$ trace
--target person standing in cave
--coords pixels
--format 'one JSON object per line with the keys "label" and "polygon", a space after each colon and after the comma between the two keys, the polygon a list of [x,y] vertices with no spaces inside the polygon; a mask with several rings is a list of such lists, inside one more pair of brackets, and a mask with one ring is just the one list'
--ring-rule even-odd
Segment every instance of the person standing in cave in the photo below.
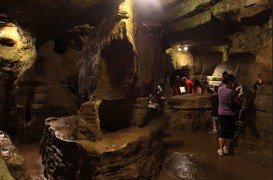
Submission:
{"label": "person standing in cave", "polygon": [[242,99],[243,102],[241,108],[239,112],[239,122],[240,124],[244,124],[244,130],[248,127],[249,130],[253,136],[258,137],[259,137],[259,134],[256,128],[255,117],[256,117],[255,112],[256,114],[256,107],[254,102],[256,98],[256,94],[254,90],[250,89],[245,85],[243,86],[242,87],[243,92],[244,93],[240,94],[239,98]]}
{"label": "person standing in cave", "polygon": [[[218,124],[218,110],[219,102],[218,95],[215,95],[211,97],[212,109],[211,113],[212,121],[213,129],[210,131],[208,132],[211,134],[218,134],[219,125]],[[215,86],[214,89],[215,92],[218,92],[218,86]]]}
{"label": "person standing in cave", "polygon": [[173,95],[181,95],[180,89],[181,85],[180,78],[179,76],[176,76],[173,87]]}
{"label": "person standing in cave", "polygon": [[253,84],[253,89],[256,94],[257,91],[261,86],[263,82],[260,75],[261,74],[257,74],[257,79],[254,85]]}
{"label": "person standing in cave", "polygon": [[157,117],[159,112],[159,107],[160,109],[158,102],[157,103],[157,99],[153,94],[149,94],[148,110],[148,113],[149,119],[152,119]]}
{"label": "person standing in cave", "polygon": [[195,80],[194,83],[193,94],[202,94],[202,90],[200,81],[199,80]]}
{"label": "person standing in cave", "polygon": [[185,85],[186,93],[188,93],[192,94],[193,93],[194,85],[192,81],[192,80],[189,79],[185,77],[184,78],[183,76],[182,81]]}
{"label": "person standing in cave", "polygon": [[220,125],[219,136],[219,144],[218,155],[222,156],[225,154],[229,154],[229,149],[232,142],[234,138],[235,126],[235,111],[233,107],[235,103],[236,104],[239,103],[238,97],[236,96],[235,95],[233,84],[235,81],[235,77],[231,75],[227,74],[229,75],[224,76],[223,81],[223,85],[218,88],[218,95],[219,101],[218,112]]}

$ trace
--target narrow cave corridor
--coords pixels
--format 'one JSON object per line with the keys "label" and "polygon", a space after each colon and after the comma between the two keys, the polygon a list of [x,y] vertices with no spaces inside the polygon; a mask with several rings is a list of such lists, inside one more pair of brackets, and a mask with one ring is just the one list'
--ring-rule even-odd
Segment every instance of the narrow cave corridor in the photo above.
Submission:
{"label": "narrow cave corridor", "polygon": [[15,1],[5,0],[0,3],[0,180],[43,180],[144,179],[170,180],[175,179],[254,179],[272,179],[272,2],[267,0],[81,0],[56,1],[38,0]]}

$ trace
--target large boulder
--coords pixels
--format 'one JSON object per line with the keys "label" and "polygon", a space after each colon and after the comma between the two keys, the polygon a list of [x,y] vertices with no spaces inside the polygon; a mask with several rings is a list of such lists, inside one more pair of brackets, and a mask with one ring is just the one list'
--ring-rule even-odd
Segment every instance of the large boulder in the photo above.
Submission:
{"label": "large boulder", "polygon": [[[4,174],[0,173],[0,176],[2,175],[7,177],[7,179],[13,179],[12,177],[16,178],[14,179],[26,180],[30,179],[30,177],[26,169],[25,161],[23,157],[19,152],[18,150],[11,141],[10,137],[5,133],[2,131],[0,131],[0,147],[1,151],[0,160],[0,166],[3,168],[1,169],[0,167],[0,171],[1,173],[1,170],[4,171]],[[11,178],[9,174],[6,170],[4,166],[6,165],[8,169],[8,170],[12,176]],[[4,159],[4,164],[2,164],[3,162]]]}
{"label": "large boulder", "polygon": [[168,113],[170,120],[168,130],[176,132],[187,131],[203,130],[208,128],[210,126],[211,122],[211,110],[212,106],[211,101],[211,97],[216,95],[218,94],[210,95],[199,95],[185,94],[187,95],[178,96],[174,96],[170,98],[168,103],[169,105],[169,109]]}
{"label": "large boulder", "polygon": [[102,135],[102,140],[97,142],[88,140],[75,140],[74,136],[75,134],[76,119],[73,117],[67,117],[65,118],[52,118],[47,120],[40,150],[45,168],[45,174],[46,178],[61,179],[121,179],[125,178],[134,179],[152,179],[158,176],[162,159],[162,142],[163,132],[166,121],[163,119],[158,119],[152,122],[148,125],[142,128],[136,127],[130,127],[114,132],[109,132]]}

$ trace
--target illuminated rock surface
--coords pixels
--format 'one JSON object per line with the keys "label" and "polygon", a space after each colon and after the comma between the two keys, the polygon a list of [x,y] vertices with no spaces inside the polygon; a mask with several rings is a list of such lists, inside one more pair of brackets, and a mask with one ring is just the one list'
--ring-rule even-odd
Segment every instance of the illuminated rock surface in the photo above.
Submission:
{"label": "illuminated rock surface", "polygon": [[[86,174],[95,178],[138,178],[143,179],[157,176],[162,158],[161,138],[164,130],[159,127],[158,121],[148,118],[148,94],[157,92],[157,84],[163,88],[170,103],[165,110],[171,118],[167,133],[172,132],[195,131],[208,128],[211,122],[210,115],[210,96],[192,96],[170,97],[175,76],[195,78],[200,80],[203,86],[207,85],[206,79],[210,79],[209,85],[218,84],[222,71],[234,74],[239,83],[246,84],[251,88],[256,80],[257,74],[261,74],[264,84],[258,92],[255,103],[257,110],[252,121],[260,137],[255,137],[249,130],[241,137],[239,143],[240,155],[270,170],[272,161],[271,146],[272,105],[269,91],[272,87],[272,9],[270,0],[116,0],[29,0],[21,1],[3,0],[0,5],[0,129],[24,143],[39,142],[43,134],[42,151],[46,174],[56,177],[85,179]],[[178,176],[174,175],[173,178],[192,178],[196,176],[211,179],[204,171],[214,171],[215,166],[207,166],[203,157],[190,152],[166,154],[165,169],[169,165],[178,169]],[[48,119],[43,136],[45,120],[49,117],[57,117]],[[230,178],[243,177],[247,178],[252,176],[236,176],[230,175]],[[110,147],[112,140],[118,146]],[[219,173],[227,172],[220,168]],[[56,128],[53,132],[49,127]],[[127,148],[122,147],[122,142]],[[191,172],[186,169],[192,168]]]}

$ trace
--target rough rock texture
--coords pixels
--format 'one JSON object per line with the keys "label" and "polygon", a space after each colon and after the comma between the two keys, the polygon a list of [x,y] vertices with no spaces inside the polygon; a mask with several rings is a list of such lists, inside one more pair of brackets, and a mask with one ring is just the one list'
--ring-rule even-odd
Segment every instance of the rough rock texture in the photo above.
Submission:
{"label": "rough rock texture", "polygon": [[222,76],[222,72],[226,71],[231,74],[233,74],[236,78],[236,80],[240,83],[249,85],[254,84],[257,78],[257,74],[260,73],[259,69],[257,68],[258,64],[255,60],[255,56],[251,54],[233,54],[235,55],[231,55],[229,60],[218,65],[215,70],[213,74],[213,77],[220,77]]}
{"label": "rough rock texture", "polygon": [[172,49],[168,52],[171,54],[172,58],[172,62],[175,70],[181,69],[186,66],[190,67],[188,68],[193,68],[194,64],[194,60],[192,54],[185,52],[180,52],[176,50],[178,49]]}
{"label": "rough rock texture", "polygon": [[149,100],[149,98],[147,97],[138,97],[140,98],[136,98],[134,101],[132,116],[132,120],[131,124],[134,125],[139,126],[137,127],[142,127],[148,124],[150,119],[147,117],[148,113],[148,108],[147,108]]}
{"label": "rough rock texture", "polygon": [[81,50],[83,45],[87,40],[88,35],[92,29],[87,23],[86,25],[78,26],[68,31],[65,39],[56,40],[55,42],[50,41],[41,46],[38,51],[38,56],[33,65],[27,70],[20,75],[16,82],[16,102],[19,119],[19,127],[18,136],[20,141],[26,143],[40,140],[44,124],[44,120],[49,116],[61,116],[70,115],[76,113],[79,107],[80,98],[78,95],[78,76],[77,59],[79,51]]}
{"label": "rough rock texture", "polygon": [[[272,85],[263,85],[259,90],[257,94],[257,99],[256,97],[255,103],[257,111],[255,114],[251,115],[250,114],[249,123],[247,127],[247,131],[242,136],[239,140],[238,146],[236,150],[245,157],[262,165],[264,168],[271,169],[272,161],[272,100],[271,102],[272,96]],[[258,138],[255,132],[256,130],[258,133]]]}
{"label": "rough rock texture", "polygon": [[270,83],[272,82],[271,78],[272,68],[272,41],[271,32],[268,26],[268,22],[261,27],[256,26],[250,27],[246,27],[244,31],[231,36],[232,42],[232,46],[230,50],[230,55],[229,60],[218,65],[212,76],[221,77],[221,73],[225,70],[235,76],[239,82],[247,84],[253,84],[256,80],[257,74],[261,74],[261,77],[265,82]]}
{"label": "rough rock texture", "polygon": [[0,8],[2,13],[7,15],[7,21],[15,22],[22,26],[25,29],[31,32],[31,33],[37,40],[37,45],[39,46],[43,44],[50,39],[63,38],[66,36],[66,31],[76,26],[87,23],[94,25],[96,25],[103,19],[101,19],[104,15],[115,2],[116,1],[96,0],[80,0],[82,1],[72,0],[67,1],[51,0],[47,1],[43,0],[35,0],[19,1],[5,0],[1,2],[1,6]]}
{"label": "rough rock texture", "polygon": [[211,123],[211,97],[214,95],[197,95],[185,94],[187,95],[179,96],[174,96],[170,98],[168,103],[169,105],[169,109],[168,113],[170,120],[169,126],[169,130],[174,131],[193,131],[198,130],[207,129]]}
{"label": "rough rock texture", "polygon": [[[32,65],[36,57],[35,40],[30,34],[23,30],[18,26],[12,23],[8,23],[0,29],[4,33],[0,38],[0,73],[1,77],[0,94],[1,100],[0,104],[1,109],[0,120],[0,129],[6,131],[9,135],[14,136],[16,133],[17,125],[17,121],[15,117],[15,113],[16,109],[14,93],[14,83],[18,77],[22,73]],[[4,43],[8,40],[13,40],[14,42],[12,45]]]}
{"label": "rough rock texture", "polygon": [[[10,137],[5,133],[2,131],[0,131],[0,146],[1,152],[0,159],[0,163],[3,168],[4,164],[2,164],[2,157],[10,173],[15,179],[22,180],[26,180],[30,179],[30,177],[26,169],[25,164],[24,158],[19,154],[18,150],[13,144],[11,141]],[[9,179],[14,179],[10,177],[9,178],[9,173],[5,171],[4,176],[8,177],[6,178]],[[0,173],[0,178],[2,174]]]}
{"label": "rough rock texture", "polygon": [[[148,94],[156,90],[162,75],[160,71],[163,66],[161,47],[159,35],[154,32],[151,27],[143,24],[148,16],[143,14],[142,3],[129,0],[124,1],[117,1],[110,11],[105,16],[105,20],[98,26],[94,28],[94,33],[92,33],[88,42],[84,47],[79,62],[79,87],[80,95],[84,97],[84,101],[92,100],[100,103],[96,105],[98,109],[96,117],[99,117],[100,123],[100,128],[107,131],[115,131],[133,125],[144,126],[146,122],[145,117],[147,113],[146,109],[148,101],[140,102],[142,97],[147,97]],[[89,122],[92,127],[93,125],[92,121],[82,122],[85,120],[81,119],[81,123],[78,123],[78,133],[82,131]],[[89,128],[91,136],[95,133]],[[85,132],[85,137],[89,136]],[[81,133],[78,138],[83,135]]]}
{"label": "rough rock texture", "polygon": [[272,70],[272,40],[271,33],[270,22],[267,22],[259,26],[246,26],[242,27],[242,31],[240,31],[234,34],[229,36],[231,42],[231,46],[229,52],[230,53],[228,61],[226,61],[218,65],[215,70],[212,77],[218,78],[221,77],[221,73],[226,70],[229,73],[233,74],[239,82],[251,86],[256,82],[257,74],[261,74],[261,77],[266,84],[271,84],[272,82],[271,78]]}
{"label": "rough rock texture", "polygon": [[51,118],[46,121],[45,133],[41,142],[41,149],[40,151],[43,157],[43,163],[45,166],[45,174],[47,178],[51,177],[54,179],[121,179],[148,179],[157,177],[160,168],[162,148],[162,137],[165,121],[159,118],[148,125],[142,128],[134,127],[126,128],[116,132],[104,134],[103,135],[102,141],[94,142],[87,140],[80,140],[76,141],[73,136],[75,128],[76,121],[75,117],[69,117],[65,118]]}
{"label": "rough rock texture", "polygon": [[242,1],[244,0],[225,0],[221,1],[205,0],[191,0],[187,1],[182,1],[173,6],[166,7],[166,12],[161,19],[165,26],[165,34],[176,41],[179,39],[182,40],[201,40],[206,43],[208,43],[214,40],[218,39],[218,43],[225,36],[233,33],[239,30],[241,25],[244,24],[250,25],[251,24],[259,23],[263,24],[265,22],[269,19],[271,13],[270,2],[267,0],[260,0],[256,1],[250,0]]}
{"label": "rough rock texture", "polygon": [[83,50],[79,65],[80,69],[79,82],[80,94],[107,100],[123,99],[129,96],[146,96],[150,92],[156,88],[159,76],[158,72],[161,67],[161,49],[159,36],[149,33],[146,27],[141,24],[145,21],[143,16],[139,15],[142,10],[136,11],[138,7],[135,2],[127,1],[123,2],[119,7],[114,6],[112,11],[107,14],[107,20],[103,21],[99,26],[94,29],[95,33],[90,37],[90,40]]}
{"label": "rough rock texture", "polygon": [[193,59],[194,67],[193,67],[195,76],[196,75],[202,75],[211,76],[213,73],[215,69],[223,60],[223,53],[218,51],[214,52],[209,51],[211,52],[206,51],[200,52],[201,51],[193,53]]}
{"label": "rough rock texture", "polygon": [[89,101],[84,103],[83,103],[80,109],[77,120],[77,130],[76,135],[77,133],[77,138],[82,139],[90,140],[94,141],[103,139],[102,138],[102,135],[100,123],[99,114],[99,102]]}
{"label": "rough rock texture", "polygon": [[14,180],[14,179],[11,175],[3,159],[2,160],[2,156],[0,156],[0,179],[7,180]]}

